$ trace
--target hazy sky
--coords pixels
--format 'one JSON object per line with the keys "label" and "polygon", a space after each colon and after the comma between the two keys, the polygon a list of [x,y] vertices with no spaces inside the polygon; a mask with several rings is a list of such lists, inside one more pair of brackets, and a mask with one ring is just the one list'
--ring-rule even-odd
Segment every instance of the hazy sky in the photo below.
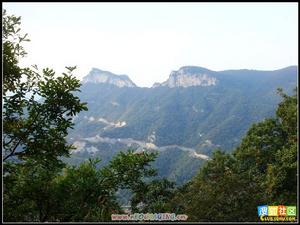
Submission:
{"label": "hazy sky", "polygon": [[110,71],[117,74],[127,74],[137,85],[150,87],[155,82],[161,82],[167,79],[171,71],[186,65],[202,66],[214,70],[237,69],[254,69],[271,70],[298,64],[298,3],[292,3],[238,3],[103,3],[3,3],[3,8],[11,14],[22,17],[22,30],[29,35],[31,42],[25,45],[28,55],[22,64],[36,64],[40,67],[50,67],[61,73],[65,66],[78,65],[76,74],[80,79],[87,74],[92,67]]}

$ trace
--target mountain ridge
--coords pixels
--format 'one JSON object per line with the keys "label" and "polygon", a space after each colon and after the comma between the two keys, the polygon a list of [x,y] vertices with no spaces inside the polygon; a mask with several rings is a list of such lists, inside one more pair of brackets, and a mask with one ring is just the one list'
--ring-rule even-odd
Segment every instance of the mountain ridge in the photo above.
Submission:
{"label": "mountain ridge", "polygon": [[92,68],[92,70],[82,79],[81,83],[105,83],[114,85],[120,87],[137,87],[135,83],[133,83],[131,79],[126,75],[122,74],[123,75],[117,75],[109,71],[105,71],[97,68]]}
{"label": "mountain ridge", "polygon": [[[267,118],[274,116],[276,107],[280,100],[276,90],[280,87],[288,94],[297,86],[297,67],[288,67],[273,71],[239,70],[220,72],[208,71],[203,68],[189,66],[180,69],[185,73],[207,73],[218,80],[217,85],[203,86],[195,86],[171,88],[167,86],[159,86],[155,88],[133,87],[120,87],[108,82],[100,83],[87,82],[82,84],[81,91],[78,96],[82,101],[87,102],[89,110],[81,113],[74,120],[74,130],[70,131],[69,136],[70,143],[76,143],[83,147],[80,151],[72,153],[72,162],[78,162],[90,157],[99,157],[103,160],[101,164],[102,166],[111,160],[114,154],[127,149],[140,150],[144,148],[152,148],[160,150],[159,155],[155,163],[159,176],[171,178],[178,183],[184,183],[192,177],[206,159],[193,157],[204,155],[210,157],[214,149],[220,148],[225,151],[229,151],[238,145],[241,139],[252,124]],[[196,151],[183,151],[191,149]]]}
{"label": "mountain ridge", "polygon": [[[235,76],[237,75],[242,76],[245,74],[251,73],[253,77],[257,74],[266,73],[280,72],[290,70],[297,70],[298,69],[297,65],[293,65],[278,69],[274,70],[267,70],[245,69],[233,69],[217,71],[211,70],[204,67],[196,66],[188,65],[190,66],[183,66],[176,70],[172,70],[167,80],[161,83],[155,82],[150,88],[167,87],[171,88],[182,87],[186,88],[193,86],[200,86],[204,87],[211,86],[217,86],[221,79],[221,83],[225,79],[230,76]],[[109,84],[114,85],[121,88],[123,87],[127,87],[131,88],[135,87],[142,88],[147,88],[149,87],[140,87],[133,82],[128,75],[118,75],[113,73],[109,71],[103,70],[93,67],[89,73],[82,79],[81,83],[98,83]],[[240,77],[236,77],[239,79]]]}

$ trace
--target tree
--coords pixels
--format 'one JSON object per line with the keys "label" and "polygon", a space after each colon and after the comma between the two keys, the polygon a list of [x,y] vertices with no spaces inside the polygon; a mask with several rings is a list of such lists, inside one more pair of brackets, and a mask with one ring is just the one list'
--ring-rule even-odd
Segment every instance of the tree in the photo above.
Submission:
{"label": "tree", "polygon": [[236,160],[232,155],[219,151],[215,151],[211,159],[202,167],[197,175],[187,184],[182,193],[175,194],[181,197],[176,199],[174,203],[181,204],[180,213],[187,213],[190,221],[198,221],[203,222],[212,221],[217,222],[224,221],[228,222],[233,221],[248,221],[250,216],[249,212],[253,204],[251,201],[252,196],[248,194],[253,192],[256,189],[249,184],[247,178],[243,177],[237,172]]}
{"label": "tree", "polygon": [[112,213],[120,213],[121,209],[116,199],[114,187],[108,188],[103,181],[104,178],[100,170],[96,169],[96,164],[100,161],[96,159],[92,160],[90,159],[77,167],[75,166],[68,166],[64,169],[62,174],[54,178],[53,183],[54,181],[55,198],[53,198],[54,202],[52,209],[53,213],[49,215],[48,221],[76,222],[81,221],[92,221],[96,222],[103,221],[109,221]]}
{"label": "tree", "polygon": [[20,34],[20,27],[21,21],[20,23],[21,17],[10,16],[6,14],[6,10],[3,11],[2,20],[3,25],[2,28],[2,41],[3,47],[2,51],[3,61],[3,71],[2,75],[3,81],[3,94],[9,91],[14,91],[16,88],[16,83],[19,83],[22,75],[22,69],[18,66],[19,58],[23,57],[27,54],[21,44],[24,41],[30,41],[27,38],[26,40],[27,34],[23,35]]}
{"label": "tree", "polygon": [[288,203],[292,205],[296,205],[297,201],[297,145],[298,141],[297,130],[297,89],[294,90],[294,94],[291,96],[286,95],[280,88],[278,91],[283,100],[279,105],[277,110],[276,115],[280,124],[286,135],[284,145],[276,152],[275,157],[275,162],[269,165],[268,168],[266,182],[267,189],[272,195],[270,196],[271,200],[274,204],[284,204]]}
{"label": "tree", "polygon": [[3,187],[4,191],[3,195],[4,201],[4,217],[6,221],[43,221],[47,216],[45,208],[49,201],[51,191],[48,190],[49,184],[63,166],[60,156],[68,156],[70,149],[74,148],[66,142],[67,130],[73,127],[72,118],[82,110],[87,110],[86,103],[82,103],[79,98],[75,96],[75,92],[79,91],[80,83],[72,74],[75,67],[67,67],[68,71],[60,76],[56,77],[54,71],[50,69],[44,69],[41,74],[36,65],[31,68],[21,68],[18,61],[27,54],[21,44],[25,41],[29,41],[26,34],[24,35],[20,34],[21,17],[8,16],[4,9],[2,18],[3,24],[2,30],[3,50],[3,115],[3,148],[2,152],[3,161],[4,183]]}
{"label": "tree", "polygon": [[134,154],[134,152],[130,150],[126,152],[120,152],[110,161],[108,165],[100,169],[96,169],[97,160],[90,160],[82,164],[78,167],[72,166],[68,166],[64,171],[62,175],[56,178],[57,186],[58,199],[62,199],[59,204],[58,211],[54,217],[60,221],[110,221],[112,213],[122,213],[121,208],[116,200],[116,192],[120,189],[129,189],[135,192],[144,186],[144,180],[148,177],[154,176],[155,172],[150,166],[150,163],[155,159],[156,155],[155,153]]}
{"label": "tree", "polygon": [[87,110],[86,103],[81,103],[79,98],[73,94],[79,90],[80,82],[71,73],[77,67],[66,67],[68,72],[59,77],[55,77],[55,72],[48,68],[43,70],[41,75],[35,65],[33,68],[22,68],[18,65],[19,61],[26,53],[21,44],[26,40],[27,34],[23,36],[20,33],[20,17],[8,16],[4,9],[3,14],[3,108],[3,161],[12,160],[22,161],[24,162],[28,159],[38,161],[46,166],[49,166],[60,162],[59,156],[68,156],[69,151],[73,147],[67,144],[65,138],[67,134],[67,130],[73,126],[72,117],[83,110]]}
{"label": "tree", "polygon": [[123,189],[130,190],[133,194],[133,195],[130,201],[132,212],[163,212],[169,209],[168,203],[169,199],[173,195],[174,183],[164,179],[151,179],[157,175],[157,171],[151,167],[150,163],[154,161],[157,156],[157,152],[143,152],[139,154],[134,153],[134,151],[130,150],[126,153],[120,152],[117,156],[116,155],[106,168],[105,166],[101,171],[104,178],[104,182],[107,190],[112,188],[116,191],[119,189]]}
{"label": "tree", "polygon": [[30,165],[13,164],[10,166],[19,167],[14,169],[18,173],[12,173],[5,178],[7,190],[5,196],[4,206],[5,212],[4,217],[6,221],[34,221],[87,222],[91,222],[110,221],[112,213],[122,213],[121,208],[116,198],[116,192],[121,188],[129,189],[136,195],[148,192],[146,199],[150,201],[144,201],[146,209],[162,209],[164,203],[167,199],[169,195],[169,191],[164,188],[170,184],[165,181],[153,181],[149,184],[146,180],[154,175],[154,170],[150,167],[150,163],[155,159],[156,153],[135,154],[131,151],[118,153],[107,166],[97,170],[98,159],[90,159],[78,166],[72,166],[68,165],[62,170],[58,169],[54,171],[39,165]]}
{"label": "tree", "polygon": [[49,169],[41,164],[37,164],[35,161],[27,160],[26,164],[16,163],[11,161],[5,162],[5,173],[3,179],[3,185],[4,189],[3,194],[3,213],[4,211],[3,219],[8,222],[23,221],[31,222],[46,221],[49,217],[55,208],[54,202],[58,200],[55,194],[55,189],[53,185],[53,180],[61,170],[59,167]]}
{"label": "tree", "polygon": [[279,93],[283,99],[279,104],[276,113],[276,117],[268,119],[252,125],[238,147],[230,154],[216,151],[211,159],[202,167],[197,175],[187,184],[176,192],[175,197],[171,201],[173,206],[180,205],[179,212],[186,212],[191,221],[258,221],[256,207],[263,204],[272,205],[295,205],[297,197],[297,101],[296,89],[294,95],[290,96],[284,94],[280,88]]}
{"label": "tree", "polygon": [[171,212],[172,207],[169,202],[170,199],[174,197],[175,186],[174,182],[171,182],[166,179],[155,179],[151,181],[142,185],[137,189],[134,190],[134,194],[131,200],[131,207],[133,212],[153,213],[162,212]]}

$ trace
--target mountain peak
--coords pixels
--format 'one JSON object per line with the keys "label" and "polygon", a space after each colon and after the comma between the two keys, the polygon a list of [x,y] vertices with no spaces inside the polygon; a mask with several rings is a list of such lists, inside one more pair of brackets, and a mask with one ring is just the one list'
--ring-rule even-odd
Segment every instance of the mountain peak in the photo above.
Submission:
{"label": "mountain peak", "polygon": [[214,76],[216,72],[207,69],[202,67],[190,66],[184,66],[179,69],[180,70],[174,71],[172,71],[168,79],[164,82],[159,85],[157,84],[153,87],[163,86],[167,86],[171,88],[178,87],[202,86],[211,86],[216,85],[216,84],[218,80]]}
{"label": "mountain peak", "polygon": [[83,78],[82,83],[102,83],[111,84],[120,87],[136,87],[136,86],[130,79],[127,75],[117,75],[112,73],[108,71],[101,70],[97,68],[92,68],[88,75]]}
{"label": "mountain peak", "polygon": [[180,67],[178,71],[179,71],[187,73],[214,73],[214,71],[208,69],[203,67],[195,66],[184,66]]}

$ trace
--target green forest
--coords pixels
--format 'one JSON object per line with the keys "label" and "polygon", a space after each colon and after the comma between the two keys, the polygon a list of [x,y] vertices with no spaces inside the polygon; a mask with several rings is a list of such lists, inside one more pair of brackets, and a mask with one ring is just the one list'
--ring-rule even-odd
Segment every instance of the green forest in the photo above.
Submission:
{"label": "green forest", "polygon": [[50,68],[40,70],[36,65],[29,68],[20,67],[19,60],[27,54],[22,45],[30,39],[21,30],[21,18],[13,15],[8,15],[4,9],[2,17],[3,70],[2,74],[3,84],[2,94],[3,108],[2,120],[3,124],[2,150],[3,166],[3,222],[96,222],[111,221],[111,214],[125,213],[117,199],[118,192],[128,189],[131,193],[131,213],[164,213],[187,214],[188,221],[201,222],[215,221],[241,222],[258,221],[257,205],[297,205],[297,88],[292,95],[287,95],[282,89],[278,88],[278,95],[282,97],[274,118],[268,118],[251,126],[239,145],[229,153],[221,150],[215,150],[211,159],[203,163],[197,174],[190,181],[179,187],[169,180],[157,177],[157,171],[151,166],[158,154],[154,152],[142,152],[137,154],[132,150],[120,152],[106,165],[99,169],[96,165],[102,160],[97,158],[90,159],[77,166],[66,164],[62,159],[70,156],[70,151],[75,147],[67,143],[66,139],[69,130],[73,128],[72,118],[82,111],[87,111],[89,106],[76,95],[80,90],[80,82],[73,74],[76,67],[66,67],[66,72],[58,75]]}

